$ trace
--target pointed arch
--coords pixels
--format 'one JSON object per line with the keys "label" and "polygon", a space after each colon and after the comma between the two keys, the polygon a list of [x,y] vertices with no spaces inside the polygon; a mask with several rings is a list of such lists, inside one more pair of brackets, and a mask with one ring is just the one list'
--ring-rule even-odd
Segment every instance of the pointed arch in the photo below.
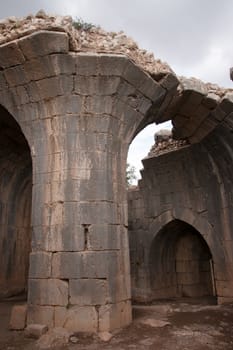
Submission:
{"label": "pointed arch", "polygon": [[0,298],[15,295],[27,291],[27,284],[29,264],[29,256],[31,244],[31,214],[32,192],[32,163],[29,145],[19,125],[14,118],[4,107],[0,105],[0,200],[0,262],[2,271],[0,279]]}
{"label": "pointed arch", "polygon": [[152,298],[194,297],[215,296],[215,290],[213,274],[212,254],[207,243],[201,234],[191,225],[181,220],[173,219],[162,227],[153,239],[150,250],[149,263]]}

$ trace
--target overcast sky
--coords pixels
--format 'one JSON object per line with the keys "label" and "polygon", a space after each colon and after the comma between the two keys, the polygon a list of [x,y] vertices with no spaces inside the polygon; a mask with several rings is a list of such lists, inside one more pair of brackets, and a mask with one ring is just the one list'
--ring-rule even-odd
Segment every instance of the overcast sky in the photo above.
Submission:
{"label": "overcast sky", "polygon": [[[0,18],[11,16],[23,17],[31,13],[35,14],[38,10],[43,9],[50,14],[70,15],[101,26],[105,29],[111,31],[118,31],[122,30],[136,41],[140,47],[153,52],[156,58],[160,58],[168,63],[177,75],[194,76],[203,80],[212,82],[224,87],[233,87],[233,83],[229,80],[229,69],[233,64],[233,0],[113,0],[6,0],[1,0]],[[141,168],[140,159],[146,155],[153,141],[154,128],[150,126],[134,140],[131,150],[129,162]]]}

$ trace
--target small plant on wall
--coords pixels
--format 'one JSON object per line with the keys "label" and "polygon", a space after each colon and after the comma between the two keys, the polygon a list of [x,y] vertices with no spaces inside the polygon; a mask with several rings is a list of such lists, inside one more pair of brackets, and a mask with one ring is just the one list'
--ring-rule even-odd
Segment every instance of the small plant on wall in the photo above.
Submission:
{"label": "small plant on wall", "polygon": [[94,24],[86,22],[81,18],[77,18],[77,17],[73,20],[73,24],[72,22],[74,28],[80,30],[88,31],[93,28],[96,27]]}

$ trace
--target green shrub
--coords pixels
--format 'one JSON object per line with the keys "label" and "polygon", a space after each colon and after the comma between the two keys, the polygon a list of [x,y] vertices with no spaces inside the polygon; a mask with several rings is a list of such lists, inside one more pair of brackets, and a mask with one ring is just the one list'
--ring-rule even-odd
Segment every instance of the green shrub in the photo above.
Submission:
{"label": "green shrub", "polygon": [[97,27],[94,24],[86,22],[81,18],[74,18],[76,19],[72,21],[74,22],[72,23],[74,27],[75,28],[80,30],[81,29],[85,31],[88,31],[94,27]]}

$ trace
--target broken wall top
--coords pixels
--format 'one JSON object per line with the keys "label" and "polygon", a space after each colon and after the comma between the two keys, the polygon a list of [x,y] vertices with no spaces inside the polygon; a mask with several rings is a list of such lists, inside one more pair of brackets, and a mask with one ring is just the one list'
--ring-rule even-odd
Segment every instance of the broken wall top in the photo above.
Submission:
{"label": "broken wall top", "polygon": [[30,15],[23,18],[10,17],[0,21],[0,45],[30,34],[39,30],[48,30],[68,33],[69,39],[69,50],[77,52],[108,53],[119,54],[123,54],[127,56],[143,69],[153,76],[155,80],[168,73],[173,73],[170,67],[165,63],[158,59],[155,59],[153,54],[139,48],[136,42],[127,36],[122,32],[107,32],[98,26],[90,25],[82,21],[78,22],[78,26],[75,27],[75,23],[71,16],[50,16],[41,11],[40,11],[34,16]]}
{"label": "broken wall top", "polygon": [[[122,32],[117,33],[111,32],[107,32],[100,28],[81,21],[76,22],[69,16],[52,16],[46,15],[43,11],[39,11],[36,16],[29,15],[29,16],[19,19],[12,17],[0,21],[0,45],[2,50],[9,43],[37,32],[48,31],[62,33],[66,34],[66,49],[72,52],[92,54],[106,54],[122,55],[126,56],[145,72],[151,76],[160,86],[166,92],[158,105],[158,103],[153,103],[138,131],[147,125],[154,122],[158,124],[168,120],[172,120],[173,126],[173,135],[175,139],[187,140],[191,143],[195,143],[200,141],[214,129],[219,123],[223,124],[232,130],[233,100],[233,89],[223,89],[216,85],[208,83],[207,84],[198,79],[192,78],[177,77],[168,64],[161,62],[161,60],[154,58],[153,54],[139,48],[135,41],[128,37]],[[10,67],[18,62],[8,49],[8,54],[0,59],[6,63],[1,68]],[[57,43],[53,42],[52,46],[57,48]],[[14,64],[10,64],[13,59]],[[67,45],[67,36],[69,40]]]}

